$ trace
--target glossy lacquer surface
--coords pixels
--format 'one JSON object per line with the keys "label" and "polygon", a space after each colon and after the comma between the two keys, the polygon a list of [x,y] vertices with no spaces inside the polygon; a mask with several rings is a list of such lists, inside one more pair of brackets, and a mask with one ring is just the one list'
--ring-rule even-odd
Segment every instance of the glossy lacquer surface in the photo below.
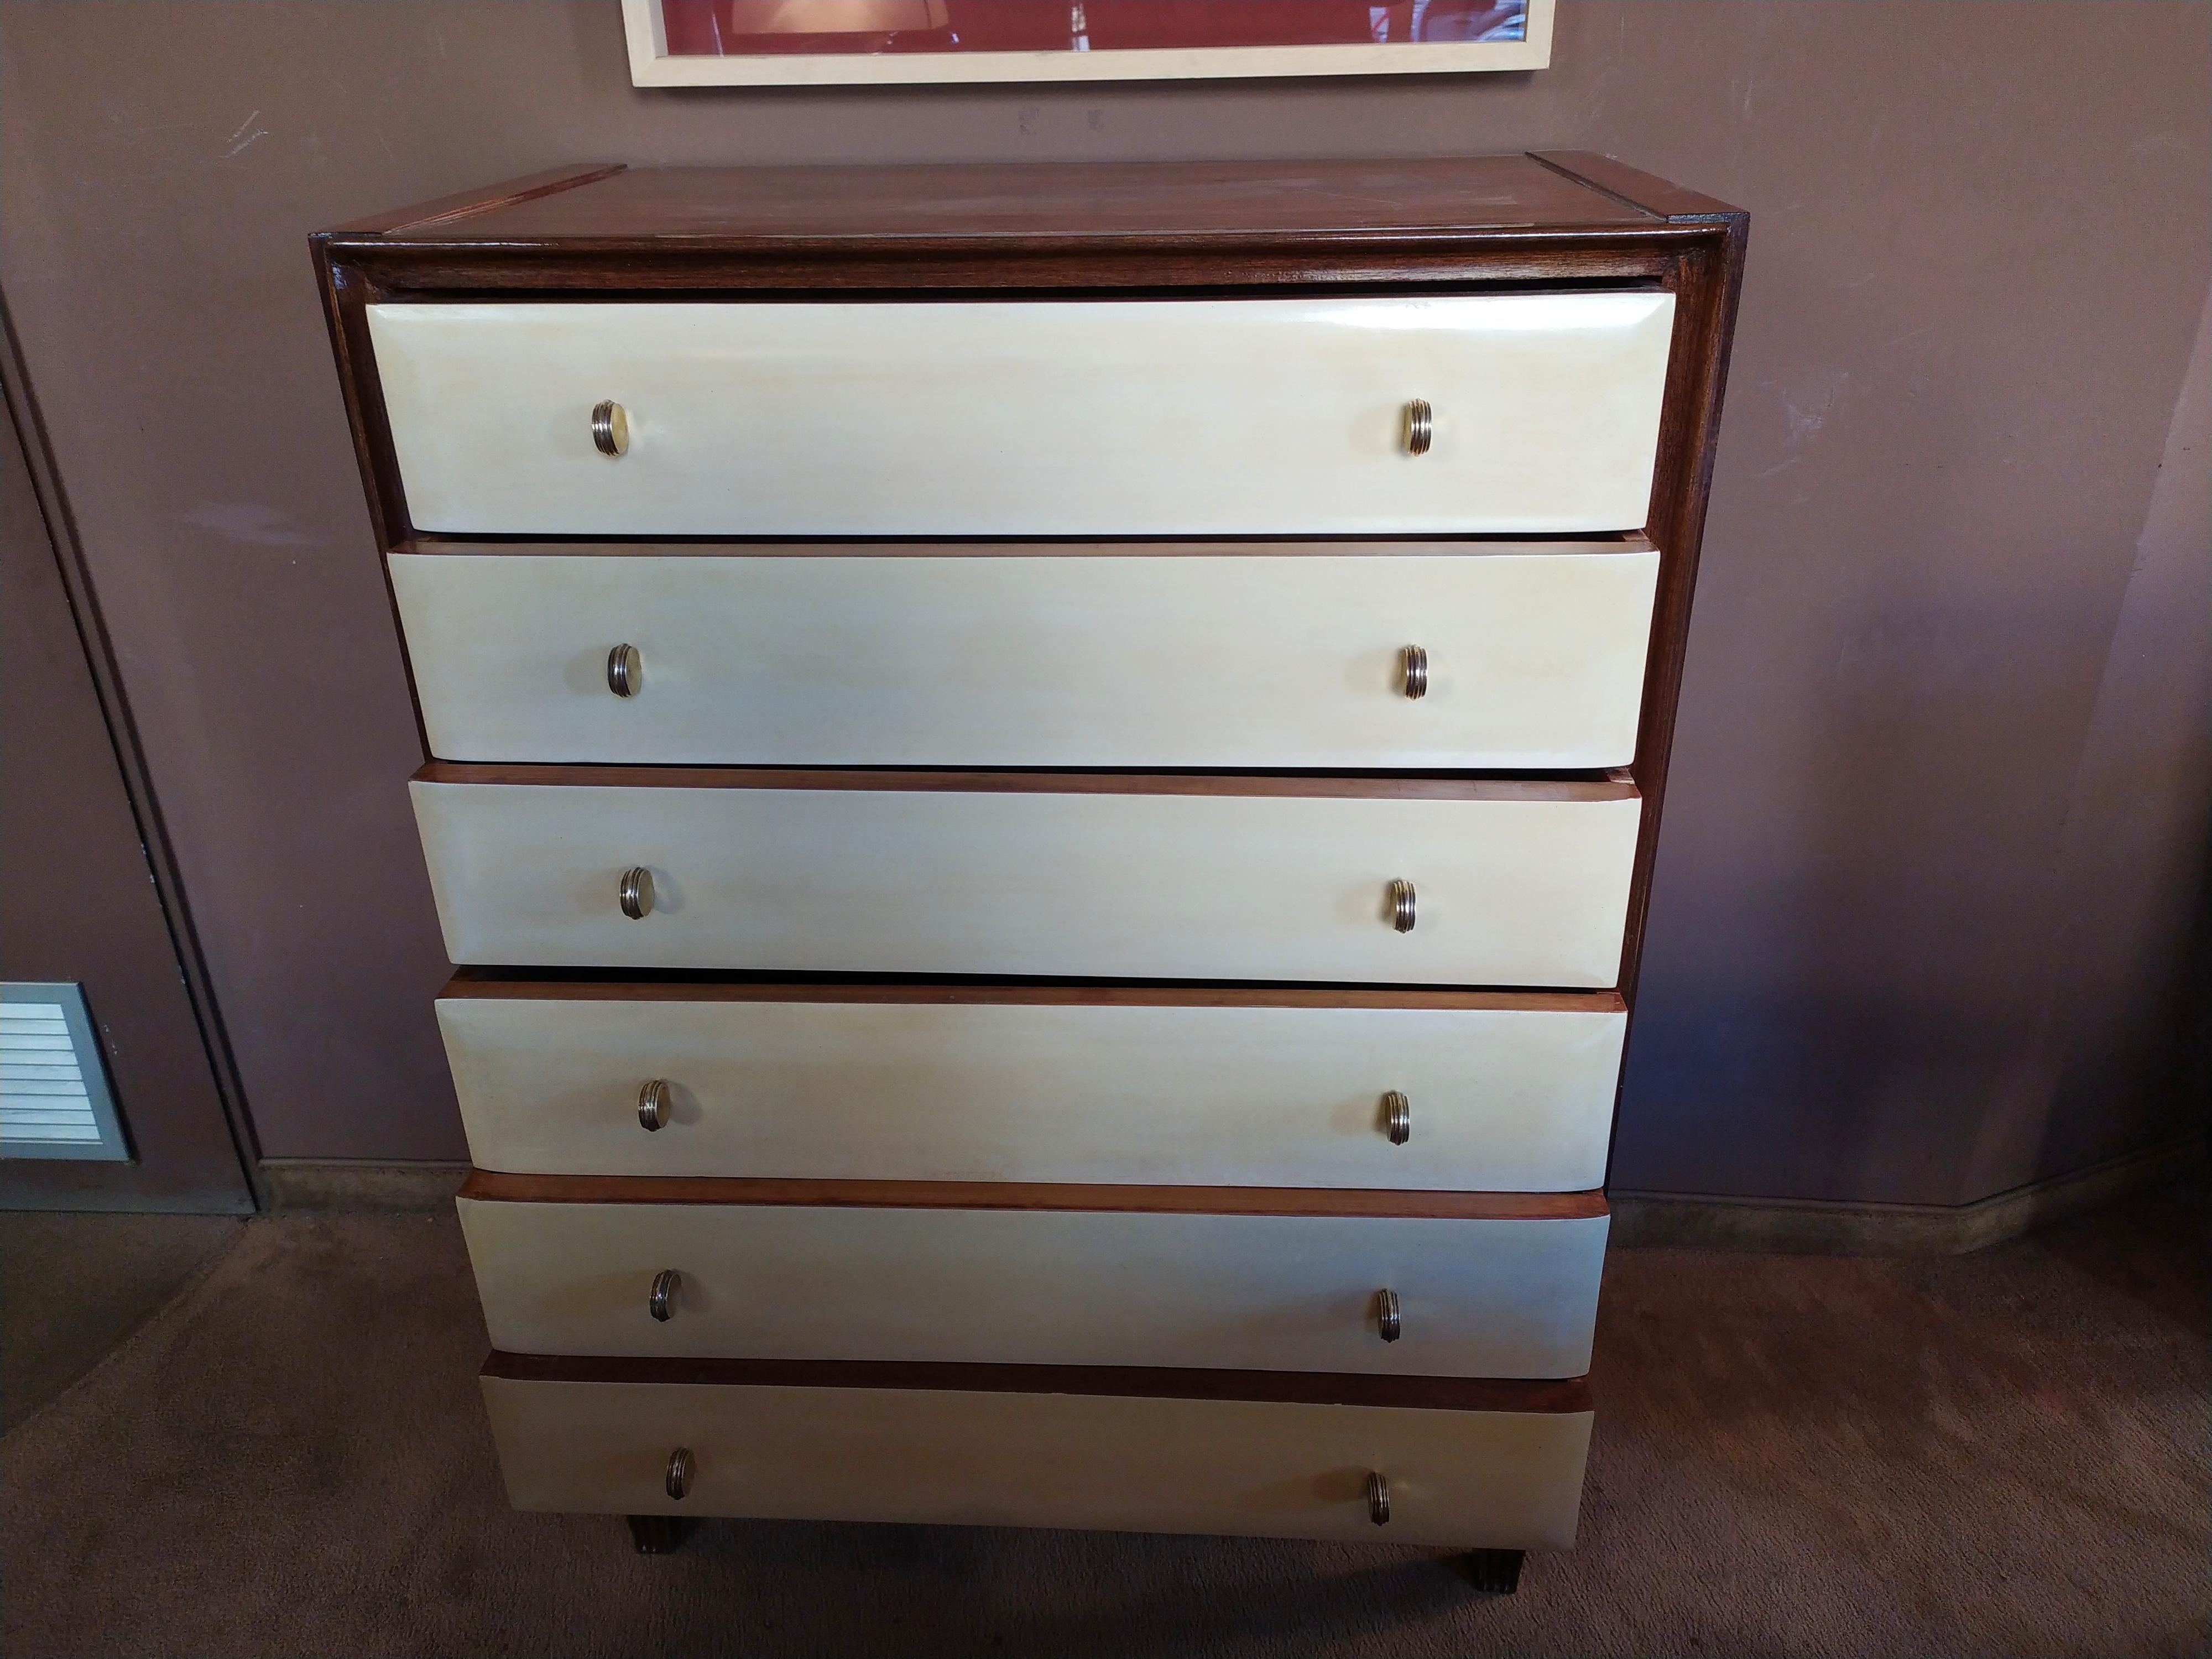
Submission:
{"label": "glossy lacquer surface", "polygon": [[[1510,1378],[1570,1378],[1587,1372],[1607,1218],[1445,1218],[756,1204],[538,1202],[463,1198],[459,1206],[493,1346],[523,1353],[1195,1367]],[[657,1273],[672,1267],[682,1275],[669,1319],[652,1316],[647,1296]],[[1399,1297],[1401,1335],[1386,1341],[1377,1330],[1378,1292]]]}
{"label": "glossy lacquer surface", "polygon": [[[483,1384],[509,1496],[519,1509],[1236,1534],[1463,1547],[1571,1548],[1592,1421],[1590,1413],[1468,1411],[1152,1396],[702,1384],[544,1382],[487,1376]],[[691,1453],[692,1480],[684,1500],[671,1500],[664,1483],[670,1452],[679,1444]],[[1370,1470],[1390,1480],[1390,1522],[1375,1527],[1364,1500]]]}
{"label": "glossy lacquer surface", "polygon": [[[447,533],[964,536],[1580,532],[1638,529],[1648,515],[1674,304],[1668,293],[1637,291],[1322,299],[788,303],[378,303],[367,314],[409,516],[418,530]],[[594,447],[591,412],[605,399],[623,406],[629,444],[618,458]],[[1415,398],[1435,410],[1433,447],[1416,457],[1405,444],[1405,409]]]}
{"label": "glossy lacquer surface", "polygon": [[[1592,544],[1354,544],[1336,552],[1207,549],[940,549],[867,556],[817,550],[395,554],[390,567],[432,753],[473,761],[881,765],[1588,769],[1624,764],[1633,757],[1658,554],[1634,540]],[[607,654],[623,643],[639,652],[642,683],[621,697],[609,691]],[[1406,648],[1425,653],[1424,696],[1406,695]]]}
{"label": "glossy lacquer surface", "polygon": [[[1575,799],[1572,786],[1510,786],[1456,798],[1045,791],[1009,775],[1002,790],[807,788],[415,781],[414,804],[449,955],[457,963],[1609,987],[1617,980],[1640,802],[1626,788],[1610,799]],[[650,871],[654,908],[635,921],[617,902],[623,872]],[[1413,884],[1413,927],[1393,927],[1391,885]]]}
{"label": "glossy lacquer surface", "polygon": [[[1538,1192],[1583,1190],[1601,1186],[1626,1014],[1618,1007],[1301,1007],[949,1001],[667,1000],[447,996],[437,1006],[474,1163],[481,1169],[521,1173],[1274,1186]],[[656,1079],[667,1085],[666,1121],[649,1133],[638,1118],[639,1091]],[[1407,1103],[1405,1139],[1390,1139],[1383,1096],[1395,1091]]]}

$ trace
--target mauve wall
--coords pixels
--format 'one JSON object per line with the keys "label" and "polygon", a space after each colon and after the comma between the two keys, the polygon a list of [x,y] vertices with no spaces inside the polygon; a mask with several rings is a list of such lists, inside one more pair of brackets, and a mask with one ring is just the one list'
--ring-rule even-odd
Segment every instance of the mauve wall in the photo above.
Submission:
{"label": "mauve wall", "polygon": [[[2207,592],[2202,497],[2172,491],[2148,531],[2212,257],[2212,8],[1560,3],[1555,69],[1536,75],[1421,82],[647,94],[629,86],[616,3],[185,3],[0,8],[0,264],[145,737],[267,1155],[450,1159],[464,1149],[428,1006],[445,965],[402,786],[416,746],[303,243],[319,224],[573,160],[757,161],[1446,154],[1553,146],[1601,149],[1751,208],[1754,230],[1614,1181],[1622,1189],[1954,1202],[2144,1145],[2182,1121],[2141,1066],[2100,1070],[2099,1044],[2156,1049],[2126,1018],[2170,985],[2203,851],[2203,708],[2179,702],[2205,640],[2172,616]],[[2116,860],[2083,823],[2130,826],[2148,854]]]}

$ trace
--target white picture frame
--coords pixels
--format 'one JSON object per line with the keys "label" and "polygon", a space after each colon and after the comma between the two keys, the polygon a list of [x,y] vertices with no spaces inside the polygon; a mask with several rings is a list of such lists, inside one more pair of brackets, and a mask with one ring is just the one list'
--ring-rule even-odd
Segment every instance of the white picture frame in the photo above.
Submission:
{"label": "white picture frame", "polygon": [[676,55],[668,51],[660,0],[622,0],[632,82],[641,88],[1079,82],[1424,74],[1531,70],[1549,66],[1555,0],[1528,0],[1524,39],[1509,41],[1236,46],[1152,50],[727,55]]}

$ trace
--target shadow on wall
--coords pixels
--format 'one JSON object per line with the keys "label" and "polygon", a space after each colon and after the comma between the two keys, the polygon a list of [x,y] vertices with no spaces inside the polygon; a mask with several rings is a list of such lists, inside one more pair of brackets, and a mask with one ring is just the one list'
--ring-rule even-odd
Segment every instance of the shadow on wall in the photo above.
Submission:
{"label": "shadow on wall", "polygon": [[[2063,714],[2084,699],[2051,665],[2080,659],[2078,617],[2023,604],[2001,617],[1989,605],[1890,593],[1834,626],[1835,655],[1802,662],[1777,699],[1798,704],[1794,773],[1763,779],[1764,799],[1737,823],[1707,803],[1671,802],[1655,896],[1654,957],[1640,987],[1613,1175],[1620,1190],[1955,1206],[1989,1194],[1966,1189],[1993,1111],[2025,1112],[2030,1150],[2045,1122],[2045,1105],[2006,1092],[2033,1039],[2052,929],[2046,907],[2021,902],[2021,886],[2057,863],[2063,793],[2080,744]],[[1932,525],[1942,512],[1933,502],[1909,514]]]}
{"label": "shadow on wall", "polygon": [[[2039,1162],[2039,1169],[2061,1172],[2087,1162],[2081,1125],[2131,1133],[2140,1143],[2185,1133],[2212,1134],[2212,877],[2201,877],[2193,902],[2173,907],[2172,950],[2160,952],[2154,965],[2179,964],[2171,979],[2145,975],[2138,995],[2124,1000],[2091,1045],[2076,1048],[2054,1082],[2050,1123]],[[2206,842],[2203,870],[2212,872],[2212,842]]]}
{"label": "shadow on wall", "polygon": [[[2123,789],[2109,811],[2149,823],[2084,862],[2053,848],[2003,844],[2027,813],[2003,798],[2004,744],[1994,744],[1978,775],[1961,771],[1951,748],[1963,726],[1962,676],[1946,690],[1947,725],[1917,724],[1901,707],[1866,719],[1821,752],[1818,775],[1863,781],[1807,813],[1830,849],[1788,888],[1741,895],[1735,939],[1701,938],[1693,959],[1644,978],[1626,1075],[1613,1177],[1616,1190],[1943,1205],[1963,1205],[2212,1128],[2212,842],[2172,842],[2172,818],[2207,818],[2202,785],[2162,819],[2146,788]],[[2052,873],[2033,902],[1983,874],[1988,864],[2039,862]],[[1910,684],[1914,676],[1895,662],[1870,684]],[[1747,963],[1768,969],[1756,984],[1732,977]]]}
{"label": "shadow on wall", "polygon": [[[2204,1128],[2212,1084],[2212,301],[2206,302],[2131,557],[2110,589],[2051,575],[2088,571],[2088,526],[2039,514],[2004,527],[2001,568],[1956,568],[1977,507],[1960,498],[1945,433],[1971,413],[1941,387],[1916,417],[1917,445],[1886,474],[1882,544],[1857,548],[1830,531],[1836,503],[1864,489],[1819,452],[1788,477],[1801,532],[1787,575],[1801,609],[1823,613],[1820,630],[1762,641],[1760,720],[1790,735],[1783,762],[1739,775],[1736,801],[1671,800],[1613,1171],[1616,1190],[1963,1205],[2168,1143]],[[1724,622],[1692,635],[1690,665],[1750,654]],[[1729,752],[1747,718],[1733,710],[1684,730],[1688,744]],[[2084,632],[2084,607],[2110,595],[2110,634]],[[1742,586],[1778,580],[1763,563],[1731,573]],[[1783,469],[1771,466],[1739,487],[1751,499]]]}

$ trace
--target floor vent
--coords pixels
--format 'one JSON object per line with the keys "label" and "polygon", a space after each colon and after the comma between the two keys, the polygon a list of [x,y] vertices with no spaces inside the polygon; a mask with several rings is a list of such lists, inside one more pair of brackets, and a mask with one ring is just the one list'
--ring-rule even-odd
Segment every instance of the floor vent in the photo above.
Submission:
{"label": "floor vent", "polygon": [[0,1157],[127,1161],[129,1153],[81,985],[66,982],[0,982]]}

